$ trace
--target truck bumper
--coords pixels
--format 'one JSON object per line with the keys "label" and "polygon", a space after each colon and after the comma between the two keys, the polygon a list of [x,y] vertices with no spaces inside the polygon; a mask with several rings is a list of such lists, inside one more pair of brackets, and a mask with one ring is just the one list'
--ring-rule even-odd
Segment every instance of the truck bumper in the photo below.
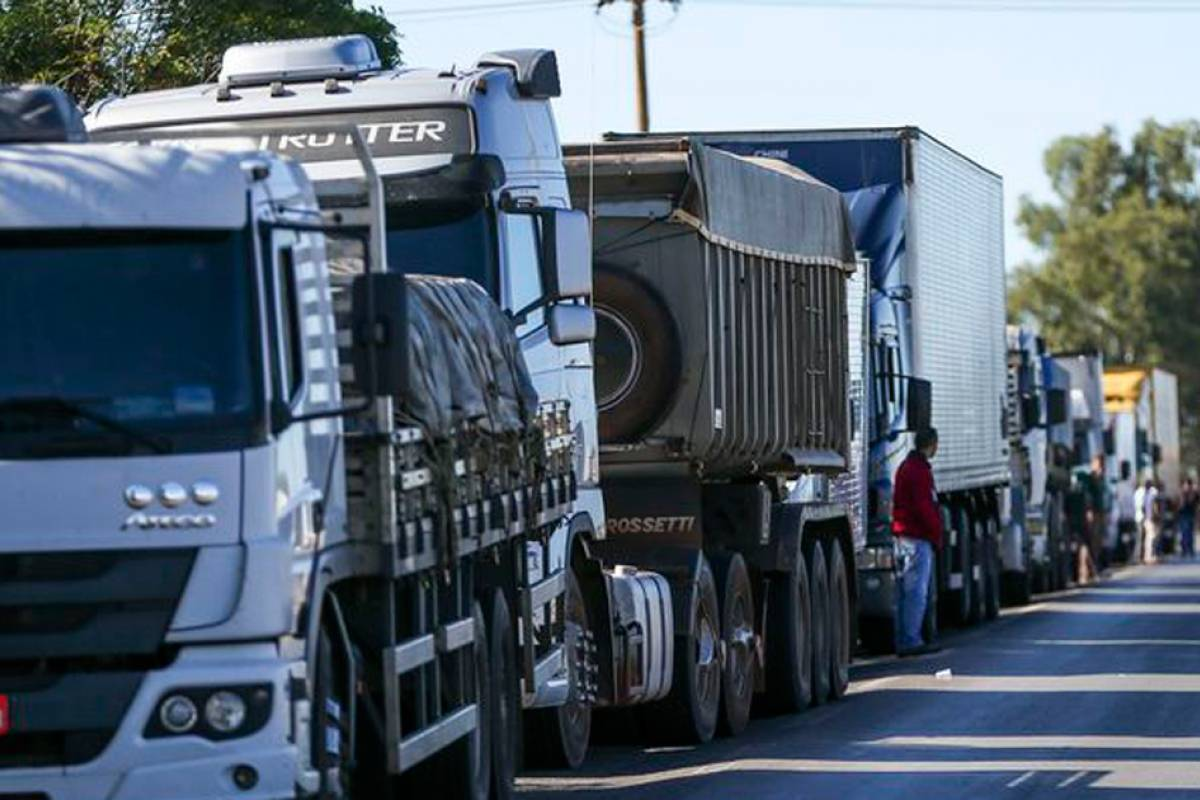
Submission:
{"label": "truck bumper", "polygon": [[859,569],[859,617],[891,621],[894,616],[895,608],[895,575],[892,569]]}
{"label": "truck bumper", "polygon": [[[84,764],[41,768],[0,768],[0,797],[29,795],[40,800],[219,800],[295,798],[300,750],[294,740],[289,678],[296,663],[281,659],[273,643],[185,648],[168,668],[147,672],[115,735],[98,757]],[[271,713],[263,727],[250,735],[214,742],[193,734],[149,739],[142,736],[148,720],[158,713],[158,703],[173,690],[194,687],[242,686],[249,684],[272,685]],[[253,788],[241,789],[233,781],[234,768],[244,765],[253,769],[258,776]]]}

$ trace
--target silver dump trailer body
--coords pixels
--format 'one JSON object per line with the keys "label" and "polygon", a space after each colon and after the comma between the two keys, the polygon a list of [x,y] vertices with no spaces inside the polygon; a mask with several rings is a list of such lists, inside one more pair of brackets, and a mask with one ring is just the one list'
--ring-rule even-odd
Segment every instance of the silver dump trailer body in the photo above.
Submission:
{"label": "silver dump trailer body", "polygon": [[839,192],[778,160],[739,156],[682,139],[603,144],[568,150],[567,166],[574,205],[594,211],[597,330],[597,386],[605,467],[658,464],[666,471],[687,463],[708,477],[820,469],[840,471],[847,465],[850,430],[848,411],[847,277],[856,265],[849,219]]}

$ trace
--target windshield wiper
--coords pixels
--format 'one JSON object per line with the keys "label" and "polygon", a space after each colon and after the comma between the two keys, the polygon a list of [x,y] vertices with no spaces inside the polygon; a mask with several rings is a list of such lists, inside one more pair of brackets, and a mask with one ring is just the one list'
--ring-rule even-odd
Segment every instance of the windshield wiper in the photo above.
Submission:
{"label": "windshield wiper", "polygon": [[121,435],[130,441],[139,443],[157,453],[164,454],[172,450],[171,442],[163,437],[152,435],[102,413],[90,409],[81,403],[62,396],[19,396],[21,397],[0,398],[0,415],[12,412],[44,416],[60,416],[86,420],[105,430]]}

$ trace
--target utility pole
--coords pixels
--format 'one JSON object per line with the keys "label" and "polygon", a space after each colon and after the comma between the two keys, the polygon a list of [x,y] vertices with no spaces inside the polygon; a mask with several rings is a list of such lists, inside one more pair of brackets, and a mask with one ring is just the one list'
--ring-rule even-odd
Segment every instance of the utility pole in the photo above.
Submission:
{"label": "utility pole", "polygon": [[643,132],[649,132],[649,120],[648,97],[646,81],[644,0],[630,0],[632,7],[632,21],[634,37],[636,96],[638,123],[638,131]]}
{"label": "utility pole", "polygon": [[[631,3],[634,44],[635,70],[635,94],[638,124],[638,131],[649,132],[649,109],[646,70],[645,37],[645,0],[627,0]],[[597,0],[597,9],[613,4],[619,0]],[[678,4],[681,0],[666,0],[674,5]]]}

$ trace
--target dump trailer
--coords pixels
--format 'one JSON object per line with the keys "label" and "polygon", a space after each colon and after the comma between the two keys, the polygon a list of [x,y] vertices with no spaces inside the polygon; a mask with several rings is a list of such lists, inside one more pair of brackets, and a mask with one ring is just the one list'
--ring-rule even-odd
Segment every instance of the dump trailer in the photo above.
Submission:
{"label": "dump trailer", "polygon": [[864,642],[879,650],[891,647],[894,585],[890,516],[892,479],[911,445],[911,431],[931,423],[940,433],[940,449],[933,466],[948,535],[937,565],[936,605],[945,621],[968,623],[996,614],[999,608],[1001,492],[1010,480],[1004,423],[1006,400],[1005,283],[1003,252],[1002,178],[915,127],[871,129],[706,133],[695,139],[738,155],[779,159],[842,191],[850,210],[857,248],[870,263],[867,472],[869,520],[866,545],[859,557],[859,625]]}
{"label": "dump trailer", "polygon": [[647,655],[656,666],[653,695],[623,680],[614,695],[601,690],[601,705],[663,700],[645,707],[644,724],[660,738],[708,740],[718,728],[737,734],[747,722],[752,701],[790,712],[843,695],[847,686],[857,592],[853,570],[855,547],[850,509],[835,498],[834,479],[850,468],[852,370],[863,361],[851,359],[846,286],[856,267],[849,215],[838,192],[780,160],[738,156],[681,136],[570,146],[565,157],[573,201],[592,213],[597,326],[596,381],[607,536],[591,550],[603,560],[663,575],[663,610],[673,621],[673,641],[648,646]]}
{"label": "dump trailer", "polygon": [[[416,385],[395,425],[346,440],[350,505],[346,536],[355,546],[385,548],[384,574],[373,582],[333,580],[313,590],[338,600],[331,638],[334,664],[355,664],[358,690],[341,699],[342,714],[356,723],[335,766],[361,787],[362,770],[381,762],[384,771],[367,783],[386,792],[387,776],[458,777],[452,796],[509,795],[523,752],[564,758],[559,717],[586,721],[594,659],[574,615],[584,613],[564,555],[601,514],[591,377],[590,247],[585,217],[570,210],[549,100],[559,92],[554,53],[544,50],[489,53],[467,70],[383,69],[369,38],[349,36],[237,46],[227,51],[217,83],[102,101],[87,114],[93,137],[106,141],[205,147],[237,141],[293,158],[312,182],[322,215],[358,227],[363,220],[361,174],[365,166],[379,177],[379,246],[370,260],[390,277],[408,277],[409,315],[385,321],[411,332],[412,354],[406,373]],[[364,255],[362,237],[340,236],[327,244],[334,276],[361,271]],[[520,409],[543,409],[541,425],[492,430],[510,416],[514,386]],[[490,364],[525,377],[476,383],[473,375]],[[475,703],[456,703],[457,688],[474,673],[481,686]],[[394,635],[383,639],[373,620],[379,607],[392,614]],[[447,503],[449,519],[430,518],[425,504]],[[466,432],[457,421],[467,409],[483,413]],[[456,653],[471,654],[473,672],[453,661]],[[446,347],[465,349],[469,358],[447,358]],[[536,439],[541,436],[553,467],[545,466]],[[320,368],[334,370],[333,354],[323,354]],[[427,313],[416,313],[417,298],[428,299]],[[466,767],[456,754],[465,748],[472,754]],[[539,733],[523,738],[523,720]],[[528,464],[514,473],[514,457]]]}

